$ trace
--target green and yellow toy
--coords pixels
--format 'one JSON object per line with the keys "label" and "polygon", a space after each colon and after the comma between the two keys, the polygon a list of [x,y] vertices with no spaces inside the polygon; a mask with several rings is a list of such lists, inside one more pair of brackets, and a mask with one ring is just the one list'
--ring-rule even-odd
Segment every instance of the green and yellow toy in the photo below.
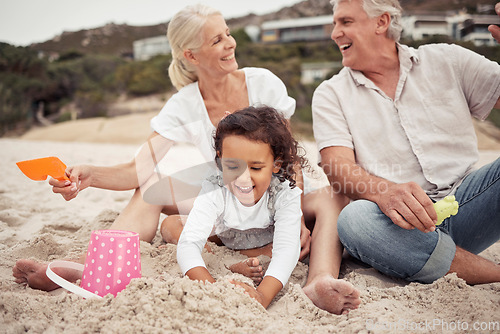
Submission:
{"label": "green and yellow toy", "polygon": [[455,196],[451,195],[452,196],[447,196],[441,200],[434,203],[434,207],[438,216],[436,225],[439,225],[447,218],[458,213],[459,203],[455,200]]}

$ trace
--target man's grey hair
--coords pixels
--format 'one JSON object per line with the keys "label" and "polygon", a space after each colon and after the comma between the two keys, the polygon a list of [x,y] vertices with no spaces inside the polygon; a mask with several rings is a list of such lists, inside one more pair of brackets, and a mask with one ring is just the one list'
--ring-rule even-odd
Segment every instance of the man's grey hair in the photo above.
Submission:
{"label": "man's grey hair", "polygon": [[[373,18],[381,15],[386,12],[391,16],[391,22],[387,33],[387,37],[397,42],[399,41],[401,34],[403,28],[401,22],[402,12],[402,8],[398,0],[359,0],[362,2],[362,6],[368,17]],[[353,0],[331,0],[330,2],[333,7],[333,11],[335,11],[339,3],[344,2],[350,2]]]}

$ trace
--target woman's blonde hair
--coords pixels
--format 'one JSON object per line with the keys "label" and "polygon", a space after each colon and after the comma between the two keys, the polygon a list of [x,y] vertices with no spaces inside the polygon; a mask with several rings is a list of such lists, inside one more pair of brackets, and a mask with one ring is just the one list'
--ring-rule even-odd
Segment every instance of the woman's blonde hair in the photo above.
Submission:
{"label": "woman's blonde hair", "polygon": [[183,56],[185,50],[197,50],[203,45],[202,30],[209,16],[216,15],[222,15],[220,12],[210,7],[200,4],[196,4],[184,8],[173,17],[168,26],[167,35],[171,49],[172,57],[172,61],[169,67],[168,71],[170,79],[175,87],[179,90],[183,87],[198,80],[195,70],[191,64]]}

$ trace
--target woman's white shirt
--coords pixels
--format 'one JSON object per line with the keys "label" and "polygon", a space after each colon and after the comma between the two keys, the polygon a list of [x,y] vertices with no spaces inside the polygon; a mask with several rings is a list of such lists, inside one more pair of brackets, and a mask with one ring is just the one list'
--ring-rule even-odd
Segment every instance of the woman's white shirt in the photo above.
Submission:
{"label": "woman's white shirt", "polygon": [[[151,128],[162,136],[175,142],[183,142],[190,143],[196,146],[207,162],[212,162],[215,157],[213,138],[215,127],[211,122],[197,82],[195,82],[182,88],[169,99],[158,115],[151,120]],[[275,109],[288,119],[292,116],[295,110],[295,100],[288,96],[286,86],[279,78],[267,69],[250,67],[242,69],[245,75],[249,104],[255,107],[265,105]]]}

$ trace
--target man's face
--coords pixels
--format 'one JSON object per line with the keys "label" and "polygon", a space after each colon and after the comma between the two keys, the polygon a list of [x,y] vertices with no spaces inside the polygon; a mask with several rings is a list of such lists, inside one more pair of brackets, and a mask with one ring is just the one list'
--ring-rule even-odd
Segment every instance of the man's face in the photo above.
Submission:
{"label": "man's face", "polygon": [[333,20],[334,28],[332,32],[331,38],[338,46],[343,56],[343,65],[352,69],[362,71],[371,61],[376,55],[376,31],[378,18],[369,18],[362,6],[362,0],[353,0],[339,3],[334,13]]}

